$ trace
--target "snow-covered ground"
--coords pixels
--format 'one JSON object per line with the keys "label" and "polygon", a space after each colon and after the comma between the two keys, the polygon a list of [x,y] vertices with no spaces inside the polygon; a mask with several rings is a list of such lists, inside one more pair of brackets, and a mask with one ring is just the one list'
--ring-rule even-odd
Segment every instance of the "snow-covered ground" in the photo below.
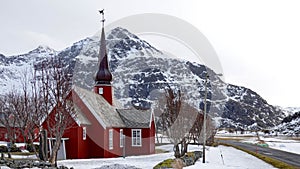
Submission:
{"label": "snow-covered ground", "polygon": [[[125,159],[121,157],[117,158],[88,159],[72,160],[63,160],[58,162],[59,165],[62,165],[75,168],[76,169],[106,169],[110,168],[119,169],[134,169],[138,168],[145,169],[151,169],[157,164],[166,159],[174,158],[172,151],[173,147],[170,143],[169,145],[158,146],[155,148],[160,149],[167,151],[167,153],[155,154],[151,155],[135,156],[126,157]],[[195,165],[184,168],[188,169],[196,169],[200,168],[205,169],[273,169],[274,167],[255,157],[244,152],[231,147],[221,146],[216,147],[208,147],[206,151],[206,163],[202,163],[202,159],[198,160]],[[260,139],[269,145],[270,148],[273,148],[300,154],[300,140],[295,140],[284,137],[271,137],[264,135],[260,132]],[[256,133],[245,133],[247,134],[219,132],[216,137],[223,138],[229,138],[238,139],[243,142],[256,143],[257,141]],[[189,145],[189,151],[202,150],[202,146]],[[162,137],[162,140],[168,142],[170,141]],[[8,168],[3,166],[0,168]]]}
{"label": "snow-covered ground", "polygon": [[[90,159],[70,160],[63,160],[58,162],[58,165],[63,165],[68,167],[72,167],[76,169],[110,169],[134,169],[138,168],[145,169],[152,169],[155,165],[164,160],[170,158],[174,158],[172,150],[174,146],[170,145],[158,146],[157,149],[161,149],[169,152],[166,153],[156,154],[151,155],[135,156],[126,157],[125,159],[121,157],[117,158]],[[208,147],[206,151],[206,163],[202,163],[202,159],[198,160],[195,165],[187,167],[185,168],[190,169],[196,169],[200,168],[207,169],[273,169],[274,167],[266,163],[259,159],[248,154],[244,152],[231,147],[221,146],[217,147]],[[189,151],[201,150],[203,148],[200,146],[189,145]],[[1,169],[6,169],[9,167],[3,167],[2,165]]]}
{"label": "snow-covered ground", "polygon": [[[198,160],[195,165],[187,167],[187,169],[197,169],[201,168],[206,169],[273,169],[274,167],[246,153],[231,147],[220,146],[218,147],[209,147],[206,152],[206,163],[202,164],[202,159]],[[155,165],[164,160],[170,158],[174,158],[173,153],[169,152],[170,153],[164,153],[151,155],[126,157],[125,159],[121,157],[120,158],[98,159],[71,160],[59,161],[58,165],[63,165],[77,169],[86,169],[99,168],[102,166],[112,166],[116,167],[118,163],[125,168],[131,168],[128,166],[134,166],[138,168],[147,169],[152,169]],[[169,151],[172,151],[172,145],[165,145],[157,147],[157,148]],[[197,150],[201,150],[201,146],[189,146],[189,151]],[[221,155],[222,153],[224,164],[222,160]],[[102,167],[101,169],[107,168],[109,167]]]}

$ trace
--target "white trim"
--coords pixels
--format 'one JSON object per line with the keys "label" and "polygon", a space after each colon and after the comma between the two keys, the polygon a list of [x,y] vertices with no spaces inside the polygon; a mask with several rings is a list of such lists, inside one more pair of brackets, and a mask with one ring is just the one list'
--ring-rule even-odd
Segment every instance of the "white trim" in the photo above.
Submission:
{"label": "white trim", "polygon": [[[142,145],[142,129],[131,129],[131,136],[132,140],[131,138],[132,144],[130,144],[134,147],[141,147]],[[134,132],[136,132],[135,135],[136,135],[134,138]]]}
{"label": "white trim", "polygon": [[120,147],[122,148],[124,145],[124,139],[125,137],[124,136],[123,129],[120,129],[119,135],[120,139]]}
{"label": "white trim", "polygon": [[63,158],[65,161],[66,157],[66,151],[65,144],[65,140],[62,140],[62,145],[63,151],[62,149],[63,153]]}
{"label": "white trim", "polygon": [[[48,137],[48,141],[50,156],[52,152],[52,141],[51,143],[52,138],[49,139]],[[55,140],[56,140],[56,139],[55,138]]]}
{"label": "white trim", "polygon": [[109,129],[109,143],[108,141],[109,145],[109,149],[112,150],[113,148],[113,129]]}
{"label": "white trim", "polygon": [[[63,157],[62,156],[63,159],[61,160],[65,160],[66,158],[66,150],[67,152],[65,145],[65,141],[70,139],[68,138],[61,138],[61,145],[63,150],[59,149],[59,151],[62,151],[63,155],[62,153]],[[50,155],[51,155],[52,149],[54,145],[52,145],[52,140],[55,140],[56,142],[56,138],[54,138],[50,137],[49,139],[48,137],[48,143]]]}
{"label": "white trim", "polygon": [[[152,111],[151,110],[150,121],[149,128],[150,130],[152,123],[152,119],[154,122],[154,126],[156,124],[154,116],[154,112]],[[156,129],[156,126],[155,127]]]}
{"label": "white trim", "polygon": [[104,86],[111,86],[112,88],[112,85],[110,84],[96,84],[95,86],[99,87]]}
{"label": "white trim", "polygon": [[83,136],[82,134],[83,138],[81,139],[86,140],[86,133],[87,135],[86,127],[82,127],[83,131]]}
{"label": "white trim", "polygon": [[99,87],[98,90],[98,94],[103,95],[104,94],[104,90],[103,87]]}

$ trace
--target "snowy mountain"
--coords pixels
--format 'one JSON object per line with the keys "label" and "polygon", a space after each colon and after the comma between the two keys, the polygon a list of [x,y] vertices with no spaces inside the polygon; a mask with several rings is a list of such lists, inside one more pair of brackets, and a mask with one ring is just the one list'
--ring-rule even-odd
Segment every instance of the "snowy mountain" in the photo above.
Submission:
{"label": "snowy mountain", "polygon": [[275,127],[275,131],[277,131],[285,135],[292,136],[299,136],[300,134],[300,111],[298,111],[288,116],[283,119],[282,123]]}
{"label": "snowy mountain", "polygon": [[57,52],[54,50],[46,46],[38,46],[37,48],[33,50],[28,52],[28,53],[15,56],[10,56],[6,57],[6,56],[0,54],[0,84],[1,88],[0,93],[2,94],[8,91],[10,91],[14,88],[20,88],[21,86],[20,84],[25,73],[29,76],[33,75],[29,72],[32,72],[33,66],[36,63],[43,60],[43,59],[52,57],[56,56]]}
{"label": "snowy mountain", "polygon": [[[182,91],[184,100],[195,107],[203,110],[204,105],[203,100],[205,93],[205,79],[207,74],[209,74],[208,85],[208,110],[210,115],[218,121],[220,127],[228,127],[252,129],[257,128],[273,127],[281,122],[285,115],[281,109],[268,104],[266,100],[250,89],[244,87],[227,84],[220,79],[213,70],[207,68],[203,65],[173,58],[156,49],[147,42],[141,39],[127,30],[119,27],[107,32],[107,46],[111,69],[113,76],[114,97],[125,106],[133,106],[137,108],[146,109],[155,104],[159,97],[161,97],[163,90],[166,86],[171,86]],[[22,77],[13,72],[39,63],[44,58],[56,56],[61,58],[74,69],[73,78],[73,83],[87,89],[92,89],[94,81],[92,78],[97,69],[97,64],[99,49],[99,36],[92,36],[84,39],[63,50],[58,52],[46,47],[40,47],[26,54],[7,57],[0,55],[0,79],[1,93],[8,91],[5,87],[9,84],[14,84],[17,88],[19,84],[14,82]]]}
{"label": "snowy mountain", "polygon": [[288,115],[286,116],[291,115],[292,115],[297,112],[300,112],[300,107],[283,107],[285,108],[280,108]]}

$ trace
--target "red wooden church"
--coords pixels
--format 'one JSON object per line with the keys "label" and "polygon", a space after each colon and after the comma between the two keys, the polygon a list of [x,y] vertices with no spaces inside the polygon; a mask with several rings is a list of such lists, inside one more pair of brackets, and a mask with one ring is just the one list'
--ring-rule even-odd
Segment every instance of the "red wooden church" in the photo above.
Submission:
{"label": "red wooden church", "polygon": [[148,111],[132,109],[117,109],[113,104],[112,75],[109,69],[105,37],[103,26],[100,41],[99,66],[94,78],[95,82],[94,89],[93,91],[86,90],[75,86],[71,92],[72,99],[77,113],[77,117],[73,123],[73,127],[64,132],[62,148],[65,149],[65,156],[67,159],[88,158],[111,157],[134,155],[150,154],[155,152],[155,130],[154,115],[150,110]]}

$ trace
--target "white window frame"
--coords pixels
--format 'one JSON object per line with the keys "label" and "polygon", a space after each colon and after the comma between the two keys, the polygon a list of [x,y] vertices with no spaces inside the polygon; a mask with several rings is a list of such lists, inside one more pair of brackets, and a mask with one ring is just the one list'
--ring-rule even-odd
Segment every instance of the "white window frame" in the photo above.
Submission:
{"label": "white window frame", "polygon": [[120,129],[120,133],[119,131],[120,137],[120,147],[122,148],[124,145],[124,138],[125,140],[124,136],[123,129]]}
{"label": "white window frame", "polygon": [[135,147],[141,147],[142,145],[142,130],[140,129],[134,129],[130,130],[133,132],[131,132],[132,136],[131,134],[132,142],[132,146]]}
{"label": "white window frame", "polygon": [[86,140],[86,127],[83,127],[83,140]]}
{"label": "white window frame", "polygon": [[98,89],[98,92],[101,96],[103,93],[103,88],[101,87]]}
{"label": "white window frame", "polygon": [[113,148],[113,129],[109,129],[109,149],[112,150]]}

